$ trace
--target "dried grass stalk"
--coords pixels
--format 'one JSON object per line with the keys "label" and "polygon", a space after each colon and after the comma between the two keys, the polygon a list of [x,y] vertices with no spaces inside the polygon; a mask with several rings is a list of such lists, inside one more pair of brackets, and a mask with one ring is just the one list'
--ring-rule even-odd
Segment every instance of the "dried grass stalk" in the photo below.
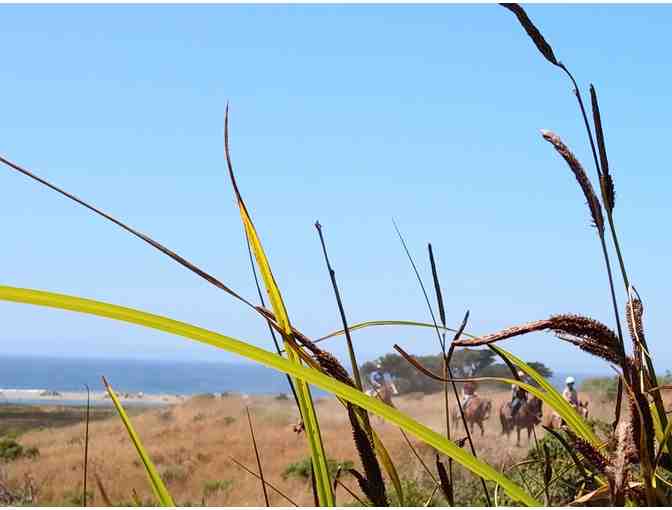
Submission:
{"label": "dried grass stalk", "polygon": [[629,298],[626,304],[626,320],[629,332],[633,343],[633,347],[636,357],[641,357],[643,346],[646,343],[642,321],[644,310],[643,304],[635,289],[631,285],[629,293]]}
{"label": "dried grass stalk", "polygon": [[353,432],[353,438],[360,457],[365,474],[366,482],[364,487],[358,477],[358,481],[367,496],[375,506],[379,507],[384,506],[389,506],[386,494],[385,487],[380,466],[376,457],[371,440],[359,423],[354,406],[348,405],[348,413]]}
{"label": "dried grass stalk", "polygon": [[555,56],[552,48],[540,32],[532,22],[524,10],[519,4],[513,3],[501,3],[500,5],[514,13],[521,25],[544,57],[551,63],[559,67],[562,67],[562,65]]}
{"label": "dried grass stalk", "polygon": [[575,435],[571,431],[567,431],[568,434],[574,447],[595,470],[597,472],[606,476],[610,464],[609,460],[603,455],[590,443]]}
{"label": "dried grass stalk", "polygon": [[632,429],[635,446],[636,445],[640,464],[646,462],[652,465],[654,454],[654,443],[655,431],[647,394],[643,392],[641,387],[638,382],[642,373],[642,364],[641,359],[627,357],[624,369],[624,374],[626,382],[631,380],[632,384],[626,385],[630,410],[630,422]]}
{"label": "dried grass stalk", "polygon": [[615,205],[615,189],[612,176],[609,170],[609,166],[603,132],[601,117],[596,91],[592,83],[590,87],[591,103],[598,147],[600,159],[600,183],[602,190],[605,208],[610,215]]}
{"label": "dried grass stalk", "polygon": [[578,315],[564,314],[553,316],[548,319],[536,321],[508,328],[496,333],[477,338],[457,340],[452,343],[456,346],[477,346],[490,344],[510,338],[530,333],[551,330],[561,339],[572,343],[588,353],[595,355],[617,365],[622,366],[624,360],[617,335],[605,325],[593,319]]}
{"label": "dried grass stalk", "polygon": [[604,220],[601,206],[599,200],[587,175],[581,164],[571,151],[554,132],[546,130],[542,130],[542,134],[543,138],[553,145],[557,152],[563,157],[574,174],[580,186],[587,201],[593,222],[602,237],[604,233]]}
{"label": "dried grass stalk", "polygon": [[608,477],[610,485],[610,490],[611,502],[613,506],[624,506],[625,498],[626,486],[628,478],[628,468],[630,464],[637,457],[636,448],[632,434],[632,425],[622,420],[617,428],[615,433],[617,444],[611,460],[611,465],[608,470]]}
{"label": "dried grass stalk", "polygon": [[441,461],[438,454],[436,454],[436,465],[440,483],[440,486],[445,498],[449,502],[450,506],[454,506],[453,490],[452,485],[449,479],[446,469],[444,465]]}

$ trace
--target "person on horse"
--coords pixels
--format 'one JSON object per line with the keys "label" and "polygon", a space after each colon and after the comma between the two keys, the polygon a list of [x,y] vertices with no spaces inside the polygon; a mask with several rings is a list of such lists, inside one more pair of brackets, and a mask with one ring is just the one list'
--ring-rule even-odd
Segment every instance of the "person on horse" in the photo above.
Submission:
{"label": "person on horse", "polygon": [[[520,386],[516,384],[512,384],[511,414],[512,417],[515,417],[520,408],[527,400],[527,390]],[[528,381],[525,373],[519,370],[518,375],[522,383],[527,383]]]}
{"label": "person on horse", "polygon": [[578,409],[580,405],[577,392],[575,388],[574,389],[575,380],[572,376],[566,377],[565,383],[566,385],[562,395],[563,395],[564,399],[568,401],[574,408]]}
{"label": "person on horse", "polygon": [[375,395],[376,395],[389,405],[393,406],[392,401],[392,396],[398,394],[398,391],[390,375],[382,370],[382,365],[378,361],[375,366],[375,370],[369,375],[369,381],[373,389]]}
{"label": "person on horse", "polygon": [[385,379],[381,364],[378,361],[375,365],[375,370],[370,373],[369,380],[371,385],[376,392],[380,392],[382,390],[385,383]]}
{"label": "person on horse", "polygon": [[471,400],[477,396],[476,394],[477,384],[475,381],[467,381],[463,384],[462,391],[462,399],[461,403],[463,410]]}

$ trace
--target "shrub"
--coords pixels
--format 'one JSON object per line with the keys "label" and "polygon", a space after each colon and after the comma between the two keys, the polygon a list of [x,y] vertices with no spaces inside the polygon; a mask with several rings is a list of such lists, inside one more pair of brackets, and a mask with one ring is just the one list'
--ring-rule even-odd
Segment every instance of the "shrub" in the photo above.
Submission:
{"label": "shrub", "polygon": [[[83,506],[83,502],[82,491],[81,490],[77,491],[67,491],[64,495],[64,503],[68,506]],[[87,504],[93,503],[94,495],[93,491],[86,490],[86,496]]]}
{"label": "shrub", "polygon": [[203,496],[208,497],[215,494],[228,491],[232,487],[233,483],[231,480],[212,480],[204,482],[203,491]]}
{"label": "shrub", "polygon": [[6,461],[11,461],[16,459],[22,456],[23,452],[23,448],[15,439],[7,438],[2,438],[0,441],[0,458]]}
{"label": "shrub", "polygon": [[168,466],[162,471],[161,476],[164,482],[167,483],[181,482],[186,480],[189,475],[188,471],[183,467],[179,465],[172,465]]}
{"label": "shrub", "polygon": [[39,456],[39,449],[36,447],[24,447],[13,438],[7,437],[0,438],[0,459],[7,461],[12,461],[21,457],[32,458]]}
{"label": "shrub", "polygon": [[[295,463],[289,464],[282,474],[283,479],[286,479],[290,477],[301,478],[309,480],[312,466],[311,458],[307,458]],[[343,470],[347,470],[353,468],[354,466],[353,462],[348,460],[339,462],[333,459],[328,459],[328,466],[331,477],[334,477],[339,466],[342,466]]]}
{"label": "shrub", "polygon": [[225,426],[228,426],[232,424],[236,421],[236,418],[230,416],[226,416],[218,420],[218,424],[221,424]]}
{"label": "shrub", "polygon": [[[432,494],[434,491],[434,484],[430,481],[406,480],[402,480],[402,487],[404,495],[404,506],[409,507],[424,507],[431,497],[431,501],[428,506],[435,507],[447,507],[448,503],[439,489],[432,498]],[[388,498],[391,506],[400,506],[396,491],[390,489],[388,492]]]}

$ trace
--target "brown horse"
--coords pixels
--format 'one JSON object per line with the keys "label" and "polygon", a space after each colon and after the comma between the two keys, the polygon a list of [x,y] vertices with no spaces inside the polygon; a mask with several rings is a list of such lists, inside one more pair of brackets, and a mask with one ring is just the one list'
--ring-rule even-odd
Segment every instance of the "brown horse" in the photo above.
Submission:
{"label": "brown horse", "polygon": [[502,434],[507,434],[507,439],[515,426],[517,433],[516,445],[520,446],[520,433],[521,429],[527,429],[529,443],[534,427],[541,422],[542,416],[542,401],[536,397],[532,396],[520,406],[514,418],[512,415],[512,402],[505,402],[500,409],[500,420],[502,427]]}
{"label": "brown horse", "polygon": [[[545,421],[545,425],[549,428],[555,429],[559,429],[563,425],[563,421],[561,417],[555,412],[549,417]],[[579,407],[576,409],[579,415],[586,421],[588,417],[588,401],[579,401]]]}
{"label": "brown horse", "polygon": [[365,392],[368,395],[374,398],[378,398],[391,407],[395,407],[392,401],[393,390],[389,384],[385,384],[379,389],[370,389]]}
{"label": "brown horse", "polygon": [[[483,423],[490,418],[492,406],[492,402],[490,399],[486,399],[476,396],[469,400],[463,409],[466,422],[472,432],[474,429],[474,423],[478,425],[481,431],[481,435],[484,436],[484,430]],[[455,407],[451,413],[452,421],[455,426],[462,423],[459,408]]]}

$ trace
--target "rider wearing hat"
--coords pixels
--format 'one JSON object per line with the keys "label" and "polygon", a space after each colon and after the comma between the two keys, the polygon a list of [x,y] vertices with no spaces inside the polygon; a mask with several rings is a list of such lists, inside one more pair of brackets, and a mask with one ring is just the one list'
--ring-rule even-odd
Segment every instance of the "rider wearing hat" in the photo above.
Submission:
{"label": "rider wearing hat", "polygon": [[387,388],[393,395],[397,395],[398,391],[391,377],[388,373],[385,373],[380,362],[375,362],[375,369],[369,376],[369,381],[372,387],[377,394],[383,394]]}
{"label": "rider wearing hat", "polygon": [[573,407],[578,408],[579,404],[578,394],[575,388],[574,389],[575,380],[572,376],[566,377],[565,383],[566,385],[562,395],[563,395],[564,399],[568,401]]}
{"label": "rider wearing hat", "polygon": [[474,381],[467,381],[463,384],[462,391],[462,400],[461,404],[464,409],[471,399],[475,398],[476,396],[477,383]]}
{"label": "rider wearing hat", "polygon": [[381,390],[384,384],[384,375],[382,370],[382,366],[380,362],[376,362],[374,371],[372,371],[369,377],[370,382],[373,388],[377,391]]}
{"label": "rider wearing hat", "polygon": [[[516,384],[512,384],[511,414],[513,418],[517,413],[520,408],[527,399],[527,391],[522,387]],[[527,382],[527,378],[524,372],[518,371],[518,376],[522,382]]]}

